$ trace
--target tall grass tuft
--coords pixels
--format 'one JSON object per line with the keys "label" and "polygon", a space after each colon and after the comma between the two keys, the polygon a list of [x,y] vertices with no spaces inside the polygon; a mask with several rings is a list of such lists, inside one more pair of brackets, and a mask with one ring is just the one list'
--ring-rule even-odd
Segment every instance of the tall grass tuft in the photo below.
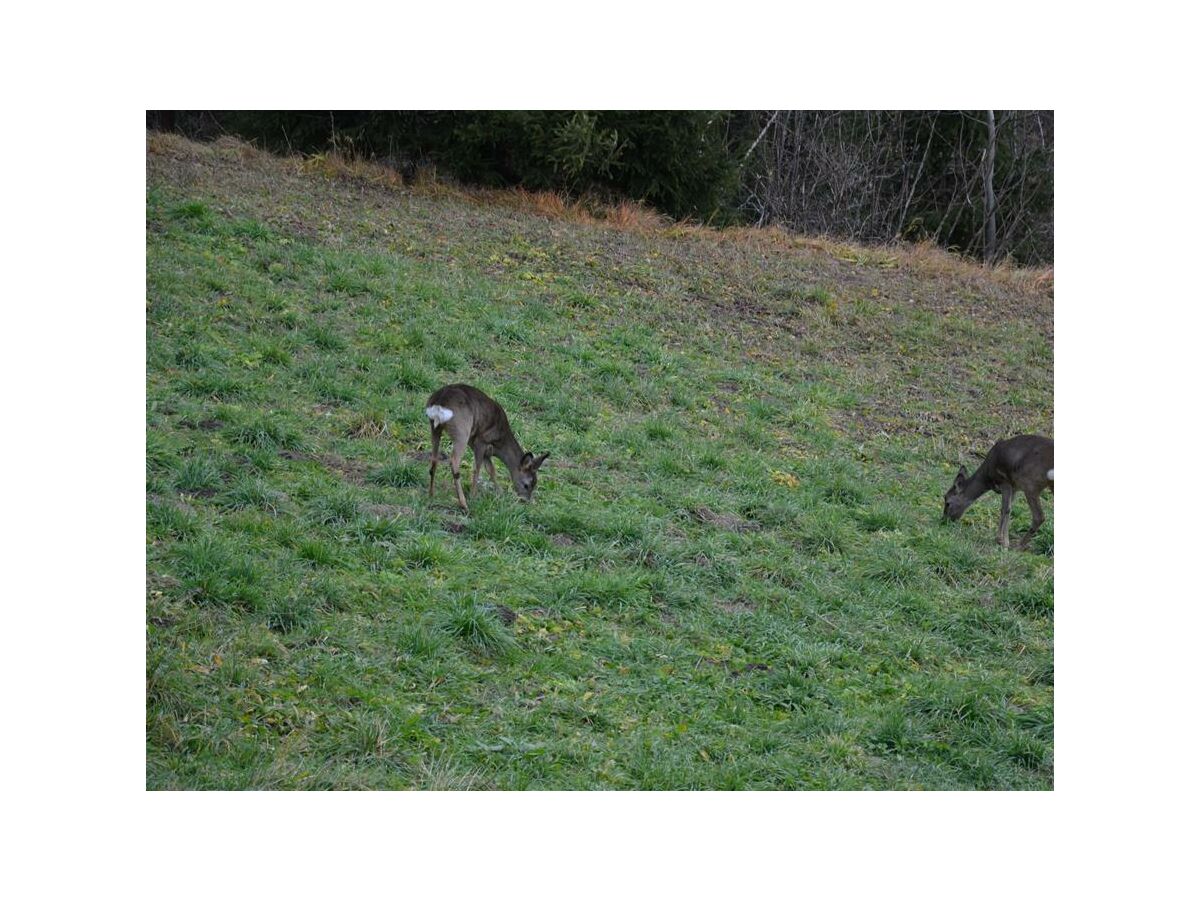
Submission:
{"label": "tall grass tuft", "polygon": [[467,597],[453,603],[443,616],[442,627],[445,632],[459,641],[469,650],[484,656],[507,657],[517,649],[516,641],[501,621],[493,608],[480,603],[472,597]]}

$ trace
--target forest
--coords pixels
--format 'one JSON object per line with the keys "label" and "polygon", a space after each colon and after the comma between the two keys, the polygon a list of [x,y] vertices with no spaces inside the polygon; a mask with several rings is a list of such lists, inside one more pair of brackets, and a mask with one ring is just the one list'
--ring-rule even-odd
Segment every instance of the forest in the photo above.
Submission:
{"label": "forest", "polygon": [[384,164],[411,178],[434,174],[469,185],[551,191],[597,203],[632,199],[675,219],[718,225],[780,226],[790,231],[873,244],[929,242],[985,262],[1032,266],[1053,264],[1053,111],[977,110],[935,111],[573,111],[149,111],[147,126],[204,141],[231,134],[278,153],[332,153]]}

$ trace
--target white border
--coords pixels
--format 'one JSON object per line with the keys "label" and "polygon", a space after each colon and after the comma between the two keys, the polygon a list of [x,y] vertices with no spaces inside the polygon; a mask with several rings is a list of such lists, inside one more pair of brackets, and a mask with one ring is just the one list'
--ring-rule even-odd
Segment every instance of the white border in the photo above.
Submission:
{"label": "white border", "polygon": [[[1128,17],[1021,2],[969,9],[957,2],[783,9],[755,2],[710,9],[621,2],[572,8],[560,3],[412,8],[215,2],[196,7],[60,7],[12,12],[6,82],[17,96],[3,143],[9,260],[4,370],[11,399],[5,454],[16,500],[7,504],[13,565],[8,583],[7,674],[12,879],[55,894],[108,884],[125,895],[333,895],[371,888],[397,893],[641,894],[1004,895],[1169,890],[1187,857],[1171,810],[1188,782],[1190,698],[1195,576],[1183,570],[1195,529],[1186,513],[1195,368],[1191,316],[1194,189],[1188,38],[1193,32],[1156,3]],[[431,795],[145,794],[143,729],[144,117],[145,107],[567,108],[960,107],[984,102],[1003,108],[1057,107],[1057,438],[1064,477],[1056,492],[1057,790],[1053,794]]]}

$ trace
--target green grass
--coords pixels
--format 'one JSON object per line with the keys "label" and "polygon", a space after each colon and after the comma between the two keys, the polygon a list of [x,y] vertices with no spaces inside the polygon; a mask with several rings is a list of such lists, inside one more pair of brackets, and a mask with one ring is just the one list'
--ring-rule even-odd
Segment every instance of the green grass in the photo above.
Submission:
{"label": "green grass", "polygon": [[[1043,501],[1050,518],[1029,553],[1001,552],[994,544],[999,499],[985,497],[955,526],[940,525],[941,497],[958,466],[1013,429],[1053,433],[1051,304],[983,281],[965,283],[847,262],[813,249],[759,250],[734,243],[568,224],[456,199],[343,185],[259,156],[251,170],[216,149],[182,144],[179,153],[149,156],[147,208],[147,783],[150,788],[681,789],[1049,789],[1053,783],[1053,498]],[[550,453],[533,504],[518,504],[502,464],[496,491],[485,474],[467,517],[455,508],[447,464],[427,497],[429,427],[422,413],[430,389],[453,380],[475,383],[500,399],[525,446]],[[1029,511],[1018,502],[1011,533],[1027,528]]]}

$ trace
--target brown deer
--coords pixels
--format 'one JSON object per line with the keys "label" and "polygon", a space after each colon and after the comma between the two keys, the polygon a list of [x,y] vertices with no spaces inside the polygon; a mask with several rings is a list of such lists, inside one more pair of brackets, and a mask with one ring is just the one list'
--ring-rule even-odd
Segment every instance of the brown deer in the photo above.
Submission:
{"label": "brown deer", "polygon": [[1014,490],[1021,490],[1025,495],[1032,514],[1032,524],[1018,544],[1018,549],[1025,549],[1044,521],[1039,495],[1048,487],[1053,494],[1054,474],[1053,439],[1036,435],[1021,435],[995,443],[975,473],[968,477],[966,469],[961,466],[953,484],[944,497],[943,521],[957,521],[978,498],[990,490],[1000,493],[1002,498],[998,542],[1004,549],[1009,547],[1008,527]]}
{"label": "brown deer", "polygon": [[491,457],[498,456],[507,466],[518,497],[523,501],[529,501],[537,484],[537,471],[550,453],[544,453],[537,457],[523,449],[513,433],[504,410],[498,403],[476,388],[465,384],[455,384],[440,388],[430,396],[425,412],[431,423],[432,445],[429,492],[432,498],[442,432],[447,430],[453,443],[449,461],[458,502],[463,511],[468,511],[460,480],[460,465],[467,446],[471,448],[475,460],[470,493],[474,497],[477,487],[480,468],[485,464],[494,485],[497,477]]}

